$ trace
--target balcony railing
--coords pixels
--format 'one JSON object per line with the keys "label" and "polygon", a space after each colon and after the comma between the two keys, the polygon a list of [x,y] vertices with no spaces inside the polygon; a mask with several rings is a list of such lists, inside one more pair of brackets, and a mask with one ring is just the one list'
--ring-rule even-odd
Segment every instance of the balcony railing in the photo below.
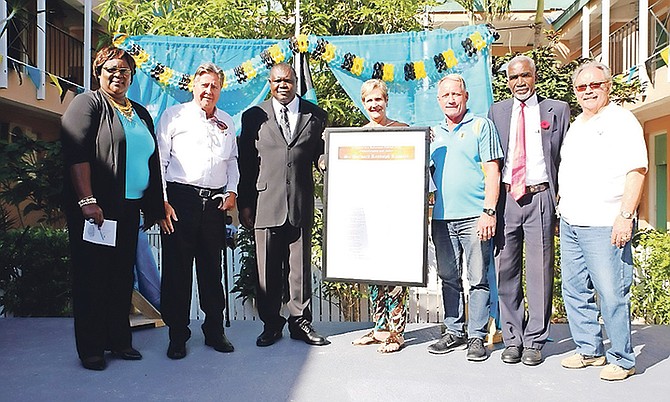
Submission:
{"label": "balcony railing", "polygon": [[[634,67],[640,64],[639,57],[639,39],[641,34],[645,35],[648,39],[648,46],[647,53],[649,57],[645,64],[650,78],[654,79],[655,71],[659,64],[660,58],[657,53],[668,44],[668,40],[669,20],[667,15],[663,19],[658,17],[651,6],[648,11],[649,13],[649,32],[641,33],[639,30],[639,17],[634,18],[613,32],[609,36],[609,58],[607,61],[613,74],[627,73]],[[602,44],[599,42],[588,50],[592,57],[597,57],[602,54]]]}
{"label": "balcony railing", "polygon": [[[83,61],[85,44],[52,24],[47,22],[46,29],[46,71],[83,87],[84,80]],[[37,59],[37,30],[36,17],[32,15],[16,16],[10,21],[8,29],[9,38],[8,49],[9,56],[24,63],[36,67]]]}

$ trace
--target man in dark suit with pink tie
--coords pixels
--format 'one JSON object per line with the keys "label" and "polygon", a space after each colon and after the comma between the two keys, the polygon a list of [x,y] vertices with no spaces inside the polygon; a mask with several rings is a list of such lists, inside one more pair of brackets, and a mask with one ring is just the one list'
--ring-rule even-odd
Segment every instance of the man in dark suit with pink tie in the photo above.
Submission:
{"label": "man in dark suit with pink tie", "polygon": [[[503,362],[512,364],[522,362],[526,365],[535,366],[542,362],[541,350],[549,335],[549,326],[552,310],[552,297],[554,254],[554,235],[556,220],[557,175],[560,158],[560,148],[570,121],[570,108],[566,102],[539,97],[535,92],[536,69],[533,60],[526,56],[520,55],[513,58],[507,65],[507,79],[513,98],[496,103],[490,108],[488,116],[494,123],[499,133],[504,155],[501,190],[498,204],[499,224],[494,243],[495,249],[500,315],[503,337],[506,347],[501,356]],[[526,290],[525,299],[522,285],[524,250],[525,242],[525,270]],[[526,312],[524,300],[528,307]]]}
{"label": "man in dark suit with pink tie", "polygon": [[239,140],[239,154],[240,178],[238,203],[241,224],[255,231],[258,268],[257,304],[259,315],[264,324],[264,329],[257,339],[257,345],[261,347],[272,345],[281,338],[286,319],[280,315],[284,285],[288,276],[288,321],[291,338],[303,341],[311,345],[325,345],[329,342],[312,328],[311,297],[311,233],[314,209],[314,191],[312,170],[325,150],[322,137],[328,115],[321,108],[296,96],[296,73],[290,65],[281,63],[272,67],[269,78],[272,98],[246,111],[242,117],[242,130]]}

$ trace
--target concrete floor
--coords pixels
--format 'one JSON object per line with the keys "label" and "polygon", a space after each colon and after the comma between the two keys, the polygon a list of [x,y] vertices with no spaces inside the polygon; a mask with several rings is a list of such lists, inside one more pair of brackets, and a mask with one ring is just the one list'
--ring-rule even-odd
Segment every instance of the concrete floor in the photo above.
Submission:
{"label": "concrete floor", "polygon": [[567,370],[560,367],[560,359],[571,354],[574,347],[567,325],[553,325],[551,334],[553,342],[547,344],[543,351],[547,361],[536,367],[503,364],[500,359],[502,345],[494,348],[489,359],[480,363],[466,362],[464,350],[437,357],[428,353],[425,348],[441,335],[438,324],[411,324],[406,332],[407,346],[398,354],[380,355],[375,346],[353,347],[351,341],[363,334],[370,323],[317,323],[317,329],[328,336],[333,344],[323,347],[312,347],[290,339],[286,328],[284,338],[270,348],[255,347],[255,339],[262,327],[258,321],[234,321],[226,331],[236,348],[233,354],[221,354],[205,346],[196,321],[192,323],[193,336],[187,345],[189,355],[181,361],[172,361],[165,356],[168,339],[167,328],[134,331],[134,346],[144,354],[143,361],[123,361],[109,357],[107,371],[95,372],[81,368],[75,352],[72,320],[65,318],[0,318],[0,401],[112,401],[116,400],[161,401],[440,401],[635,401],[670,400],[670,326],[634,326],[633,341],[637,359],[637,374],[624,382],[609,383],[599,380],[599,369]]}

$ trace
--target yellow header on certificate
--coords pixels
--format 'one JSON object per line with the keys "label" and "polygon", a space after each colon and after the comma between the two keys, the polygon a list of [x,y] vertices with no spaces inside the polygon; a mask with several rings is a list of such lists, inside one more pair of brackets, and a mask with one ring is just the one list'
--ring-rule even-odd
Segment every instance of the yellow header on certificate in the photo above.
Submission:
{"label": "yellow header on certificate", "polygon": [[338,148],[338,159],[345,160],[410,160],[415,158],[415,146],[345,146]]}

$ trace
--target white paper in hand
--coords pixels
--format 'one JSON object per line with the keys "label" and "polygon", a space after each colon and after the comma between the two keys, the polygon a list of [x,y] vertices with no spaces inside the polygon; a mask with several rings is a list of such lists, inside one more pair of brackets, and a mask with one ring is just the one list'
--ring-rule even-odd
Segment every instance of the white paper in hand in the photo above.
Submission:
{"label": "white paper in hand", "polygon": [[116,243],[116,239],[117,221],[111,220],[104,220],[102,226],[98,227],[98,225],[85,220],[83,234],[83,240],[86,241],[97,244],[115,247]]}

